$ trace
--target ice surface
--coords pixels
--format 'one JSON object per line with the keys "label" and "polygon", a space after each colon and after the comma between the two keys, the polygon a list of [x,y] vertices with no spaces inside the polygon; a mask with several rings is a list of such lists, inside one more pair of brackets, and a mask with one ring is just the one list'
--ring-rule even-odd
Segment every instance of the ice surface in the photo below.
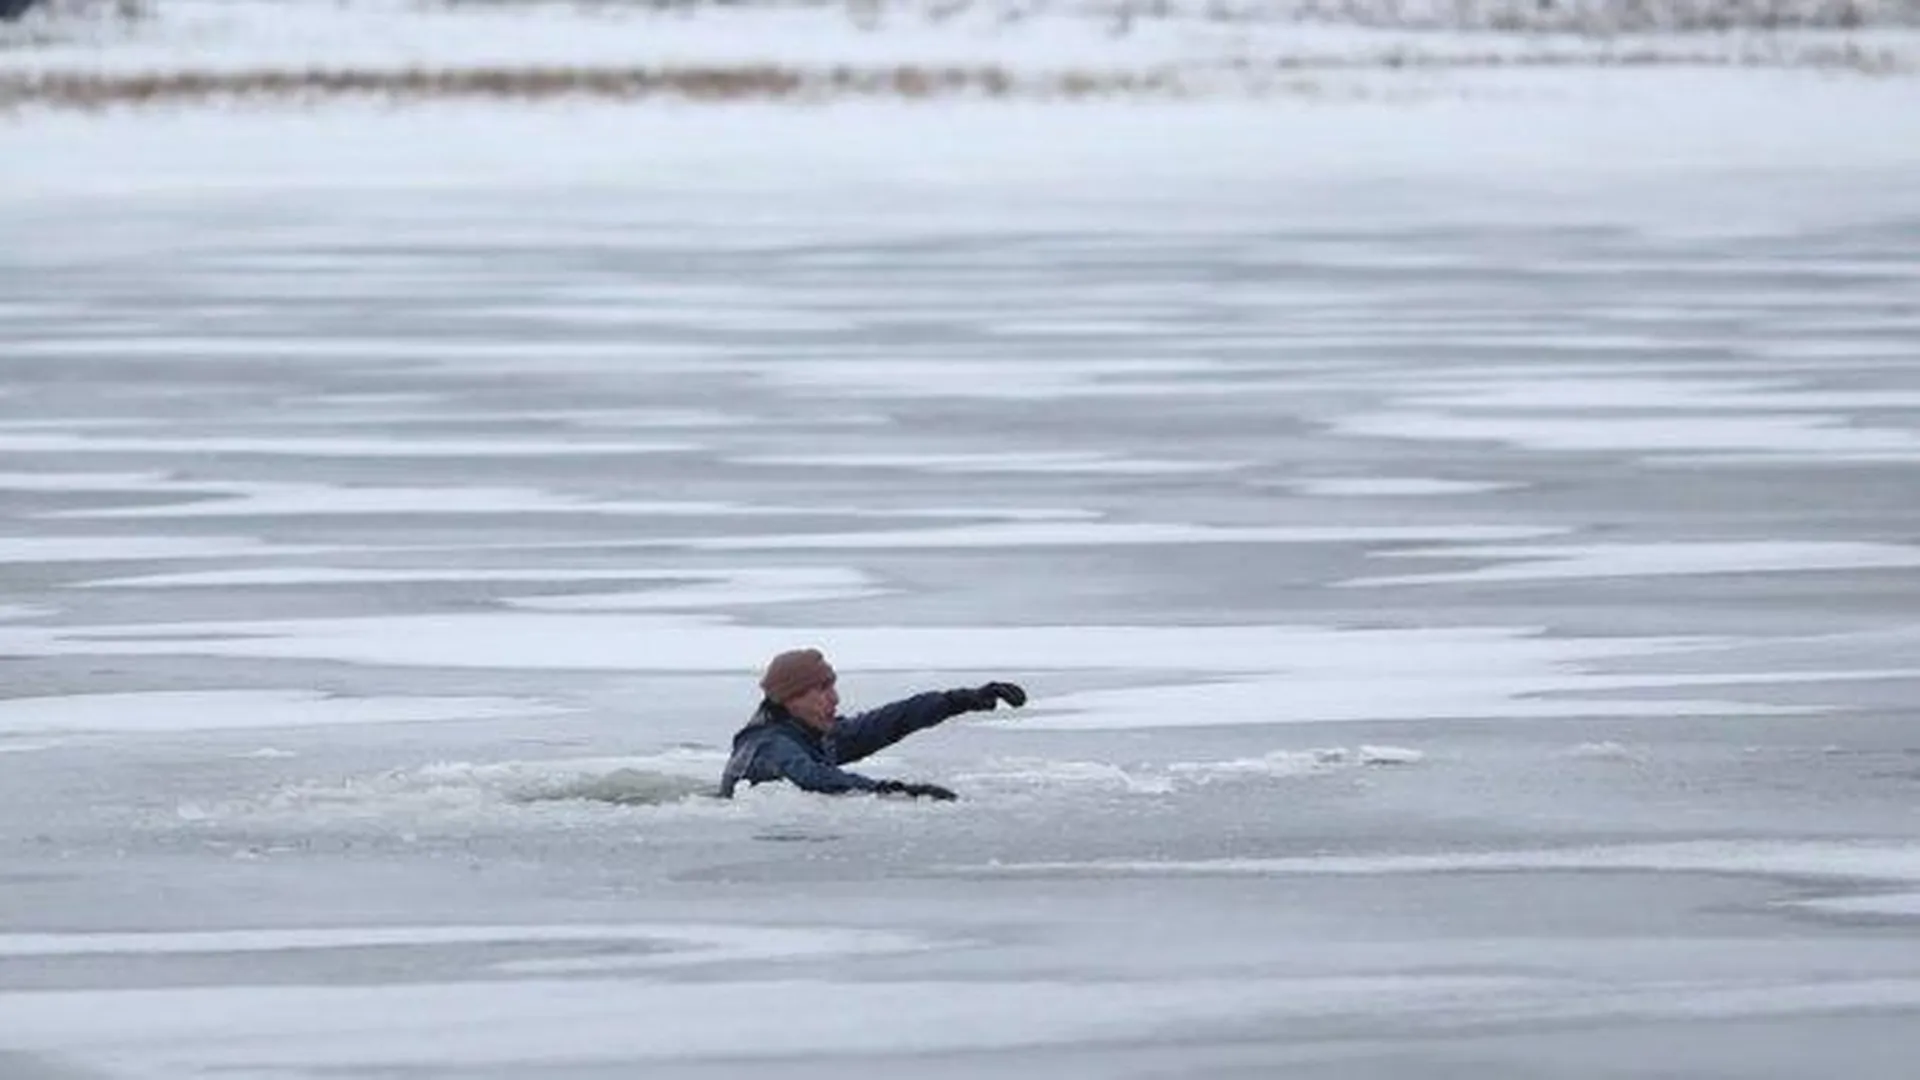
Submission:
{"label": "ice surface", "polygon": [[45,697],[17,697],[0,702],[0,735],[37,734],[56,732],[179,732],[350,724],[383,724],[551,715],[561,710],[540,702],[485,698],[334,698],[313,691],[225,690],[80,694]]}
{"label": "ice surface", "polygon": [[[487,1080],[770,1075],[1484,1077],[1909,1078],[1920,1044],[1914,819],[1916,275],[1920,151],[1911,76],[1615,62],[1381,66],[1390,38],[1171,16],[1113,38],[1050,11],[1010,20],[980,10],[849,34],[844,10],[711,14],[487,5],[446,21],[427,8],[177,3],[147,22],[0,52],[0,69],[80,72],[285,65],[646,64],[755,55],[796,64],[947,60],[1017,68],[1347,58],[1262,101],[949,101],[790,106],[349,103],[8,113],[0,178],[0,659],[0,1074],[11,1080]],[[925,689],[1017,678],[1033,702],[950,720],[856,764],[872,776],[948,783],[959,802],[813,797],[776,784],[711,797],[768,655],[810,643],[832,654],[849,710]],[[1403,43],[1414,54],[1628,53],[1637,43],[1453,35]],[[1660,38],[1649,54],[1860,45],[1845,35]]]}

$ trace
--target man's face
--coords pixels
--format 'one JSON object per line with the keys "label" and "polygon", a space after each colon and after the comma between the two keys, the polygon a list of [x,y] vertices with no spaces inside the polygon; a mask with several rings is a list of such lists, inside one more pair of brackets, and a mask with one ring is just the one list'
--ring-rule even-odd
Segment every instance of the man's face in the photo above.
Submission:
{"label": "man's face", "polygon": [[788,711],[811,727],[823,731],[830,727],[836,715],[840,701],[835,683],[830,681],[784,702]]}

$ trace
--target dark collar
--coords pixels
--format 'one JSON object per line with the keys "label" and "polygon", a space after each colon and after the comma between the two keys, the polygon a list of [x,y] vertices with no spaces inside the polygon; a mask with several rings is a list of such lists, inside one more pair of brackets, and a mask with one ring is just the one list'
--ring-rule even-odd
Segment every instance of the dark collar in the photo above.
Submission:
{"label": "dark collar", "polygon": [[827,733],[820,731],[793,714],[782,705],[770,700],[764,700],[756,714],[763,722],[783,726],[815,746],[822,745]]}

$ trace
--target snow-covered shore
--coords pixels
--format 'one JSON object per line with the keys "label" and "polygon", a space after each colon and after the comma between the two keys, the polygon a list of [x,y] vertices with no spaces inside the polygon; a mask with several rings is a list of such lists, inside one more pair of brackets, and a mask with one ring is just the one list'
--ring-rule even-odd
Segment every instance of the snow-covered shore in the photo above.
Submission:
{"label": "snow-covered shore", "polygon": [[1175,3],[1150,17],[1118,17],[1111,9],[958,7],[728,6],[668,8],[545,4],[425,5],[396,0],[355,0],[335,5],[242,0],[157,0],[133,17],[56,8],[0,30],[0,103],[70,105],[254,99],[478,97],[732,98],[1194,96],[1339,94],[1388,72],[1404,82],[1443,72],[1556,68],[1796,68],[1883,75],[1911,73],[1920,54],[1920,31],[1906,27],[1906,7],[1891,4],[1864,25],[1836,25],[1814,8],[1796,19],[1737,19],[1732,26],[1683,30],[1636,27],[1598,32],[1588,25],[1536,20],[1515,31],[1441,25],[1413,11],[1399,22],[1310,20],[1280,7],[1240,13]]}

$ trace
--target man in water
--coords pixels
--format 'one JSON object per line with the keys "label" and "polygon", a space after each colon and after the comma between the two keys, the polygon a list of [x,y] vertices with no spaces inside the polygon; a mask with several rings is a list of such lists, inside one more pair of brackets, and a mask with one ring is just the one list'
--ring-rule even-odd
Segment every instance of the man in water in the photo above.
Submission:
{"label": "man in water", "polygon": [[818,649],[801,649],[780,653],[768,665],[759,683],[765,697],[749,723],[734,736],[732,753],[724,771],[719,794],[729,799],[742,780],[751,784],[784,779],[807,791],[826,793],[864,792],[952,800],[958,796],[940,785],[874,779],[840,768],[885,748],[911,734],[963,713],[993,710],[1003,701],[1018,709],[1028,698],[1021,686],[993,681],[980,687],[926,692],[850,717],[840,717],[836,673]]}

